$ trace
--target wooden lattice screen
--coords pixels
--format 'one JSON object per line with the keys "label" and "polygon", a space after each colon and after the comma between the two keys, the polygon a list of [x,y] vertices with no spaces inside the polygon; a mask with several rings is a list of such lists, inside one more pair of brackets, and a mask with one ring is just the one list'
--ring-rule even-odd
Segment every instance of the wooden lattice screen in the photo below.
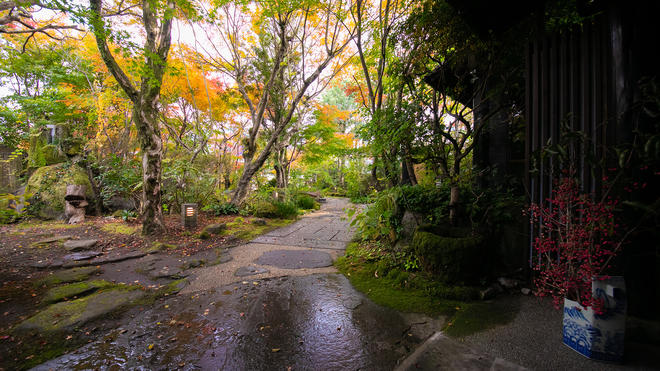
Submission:
{"label": "wooden lattice screen", "polygon": [[0,190],[15,190],[18,186],[18,179],[17,175],[22,171],[22,156],[12,156],[12,149],[6,147],[0,146]]}
{"label": "wooden lattice screen", "polygon": [[[538,176],[531,176],[532,160],[530,155],[549,143],[554,145],[560,138],[560,125],[565,121],[572,131],[580,131],[589,135],[597,159],[602,158],[604,145],[607,145],[607,120],[613,117],[610,70],[611,62],[611,45],[606,45],[607,34],[602,21],[598,19],[593,25],[589,24],[569,30],[552,34],[529,44],[526,51],[526,118],[527,122],[526,135],[526,172],[525,181],[528,203],[541,203],[550,196],[553,186],[553,180],[548,170],[553,166],[552,159],[547,159],[541,164]],[[582,160],[579,164],[578,175],[585,191],[599,191],[602,177],[600,168],[591,167]],[[577,146],[572,149],[578,154],[583,153],[583,148]],[[531,242],[534,234],[530,232],[530,246],[528,258],[532,256]]]}

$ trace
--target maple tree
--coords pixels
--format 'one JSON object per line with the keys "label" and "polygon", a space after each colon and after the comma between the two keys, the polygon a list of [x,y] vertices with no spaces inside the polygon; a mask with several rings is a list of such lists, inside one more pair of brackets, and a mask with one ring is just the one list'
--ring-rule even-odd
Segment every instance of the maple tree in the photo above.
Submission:
{"label": "maple tree", "polygon": [[[263,166],[270,155],[285,148],[290,134],[286,130],[299,113],[300,105],[304,106],[320,93],[346,62],[344,58],[339,58],[348,46],[354,34],[354,30],[347,21],[347,12],[351,5],[340,1],[310,1],[299,4],[281,3],[277,1],[258,1],[246,6],[225,4],[213,10],[218,19],[207,31],[207,36],[214,41],[209,44],[215,48],[215,56],[205,55],[207,62],[233,81],[249,110],[251,126],[243,143],[243,170],[230,203],[236,205],[243,204],[250,188],[250,181]],[[268,132],[263,144],[259,149],[256,142]],[[226,53],[219,50],[221,44]]]}

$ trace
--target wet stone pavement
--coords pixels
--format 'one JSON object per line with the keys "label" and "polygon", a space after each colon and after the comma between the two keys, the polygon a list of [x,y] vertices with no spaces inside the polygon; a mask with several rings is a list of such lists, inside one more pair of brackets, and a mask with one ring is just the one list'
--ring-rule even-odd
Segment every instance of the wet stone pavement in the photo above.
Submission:
{"label": "wet stone pavement", "polygon": [[347,221],[339,220],[347,201],[330,198],[320,211],[306,216],[291,226],[274,231],[249,243],[228,250],[232,260],[216,266],[203,268],[188,278],[189,284],[176,296],[171,296],[137,315],[128,323],[78,350],[38,366],[34,370],[351,370],[393,370],[409,353],[442,327],[444,319],[432,319],[422,315],[406,314],[378,306],[353,288],[345,277],[338,274],[329,264],[342,252],[350,238]]}

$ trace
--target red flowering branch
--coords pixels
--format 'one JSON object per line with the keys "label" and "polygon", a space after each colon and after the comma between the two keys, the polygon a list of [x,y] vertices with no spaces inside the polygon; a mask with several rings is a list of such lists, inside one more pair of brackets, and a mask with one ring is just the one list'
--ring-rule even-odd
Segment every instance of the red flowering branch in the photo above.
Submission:
{"label": "red flowering branch", "polygon": [[613,257],[619,252],[628,236],[614,211],[619,205],[618,198],[605,197],[605,201],[594,201],[594,195],[581,193],[578,182],[572,177],[566,177],[556,183],[552,195],[545,205],[531,205],[529,209],[532,221],[539,233],[534,242],[534,247],[538,255],[533,268],[539,272],[535,280],[539,296],[552,296],[554,305],[559,308],[563,303],[564,297],[577,301],[585,307],[593,307],[598,314],[603,312],[603,301],[592,296],[592,280],[603,280],[607,278],[605,274]]}

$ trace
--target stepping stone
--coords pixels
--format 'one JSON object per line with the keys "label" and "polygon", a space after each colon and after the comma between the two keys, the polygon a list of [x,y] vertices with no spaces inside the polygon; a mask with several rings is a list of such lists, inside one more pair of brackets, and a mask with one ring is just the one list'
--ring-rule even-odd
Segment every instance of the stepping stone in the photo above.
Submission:
{"label": "stepping stone", "polygon": [[246,267],[242,267],[237,270],[235,274],[238,277],[243,277],[260,274],[264,274],[269,272],[269,270],[261,268],[251,267],[253,266],[248,266]]}
{"label": "stepping stone", "polygon": [[332,259],[329,253],[313,250],[276,250],[266,252],[260,257],[255,260],[255,263],[262,265],[269,265],[286,269],[317,268],[332,266]]}
{"label": "stepping stone", "polygon": [[155,272],[151,272],[150,275],[152,278],[156,278],[173,277],[175,276],[180,277],[184,277],[188,274],[184,274],[181,269],[175,267],[173,268],[165,267],[160,270]]}
{"label": "stepping stone", "polygon": [[229,256],[230,255],[220,256],[219,262],[220,264],[225,263],[226,263],[233,260],[233,257]]}
{"label": "stepping stone", "polygon": [[88,260],[100,255],[103,253],[90,251],[88,252],[80,252],[67,255],[62,259],[67,260],[74,260],[72,261]]}
{"label": "stepping stone", "polygon": [[100,241],[97,239],[87,239],[83,240],[71,240],[64,242],[63,247],[69,251],[74,252],[91,249],[95,245]]}
{"label": "stepping stone", "polygon": [[59,241],[67,240],[73,237],[72,235],[61,235],[63,236],[58,236],[49,238],[35,242],[30,246],[35,247],[36,247],[44,245],[48,245]]}

